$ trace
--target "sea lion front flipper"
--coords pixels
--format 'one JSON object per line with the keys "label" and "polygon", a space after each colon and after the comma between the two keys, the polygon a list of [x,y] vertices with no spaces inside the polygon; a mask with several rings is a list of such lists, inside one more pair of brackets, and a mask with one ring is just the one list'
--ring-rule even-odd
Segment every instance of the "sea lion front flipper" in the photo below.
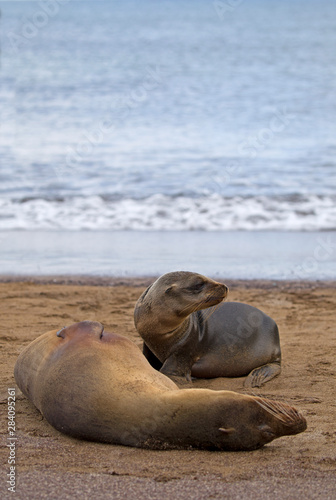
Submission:
{"label": "sea lion front flipper", "polygon": [[244,385],[246,387],[259,387],[261,386],[275,377],[279,375],[281,371],[281,367],[280,362],[274,362],[267,364],[263,365],[251,371],[245,380]]}
{"label": "sea lion front flipper", "polygon": [[186,363],[183,357],[182,359],[175,354],[173,354],[167,358],[160,370],[160,372],[171,378],[175,381],[180,380],[181,382],[186,381],[191,382],[191,369],[188,371],[186,371],[186,367],[191,363]]}
{"label": "sea lion front flipper", "polygon": [[[191,377],[185,376],[176,375],[175,373],[166,373],[161,370],[163,366],[162,362],[158,359],[155,355],[145,343],[143,343],[143,353],[146,358],[150,364],[155,370],[160,371],[166,375],[174,382],[180,387],[191,387]],[[173,368],[168,366],[167,370],[171,370]]]}

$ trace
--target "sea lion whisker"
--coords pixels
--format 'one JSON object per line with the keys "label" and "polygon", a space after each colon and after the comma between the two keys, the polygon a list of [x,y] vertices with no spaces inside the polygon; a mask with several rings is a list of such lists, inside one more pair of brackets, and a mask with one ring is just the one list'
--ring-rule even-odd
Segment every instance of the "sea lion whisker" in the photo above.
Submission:
{"label": "sea lion whisker", "polygon": [[[206,301],[204,301],[204,298],[199,299],[192,310],[189,314],[193,314],[192,313],[197,311],[202,304],[204,304],[204,302],[211,302],[213,298],[216,294],[216,290],[211,291],[206,299]],[[187,306],[181,309],[180,313],[182,313],[189,309],[191,305],[187,305]],[[217,307],[219,304],[216,305],[216,306]]]}
{"label": "sea lion whisker", "polygon": [[218,306],[214,306],[206,310],[202,316],[202,318],[203,324],[207,322],[208,320],[212,315],[215,311],[217,307]]}
{"label": "sea lion whisker", "polygon": [[[220,305],[221,303],[220,301],[219,303],[214,305],[214,306],[207,308],[205,313],[204,314],[203,319],[203,323],[205,323],[215,312]],[[206,300],[210,302],[216,294],[216,291],[214,291],[208,296],[210,297]]]}
{"label": "sea lion whisker", "polygon": [[209,318],[213,315],[220,305],[220,303],[208,309],[208,311],[207,315],[204,316],[206,317],[203,317],[203,323],[204,323],[209,320]]}
{"label": "sea lion whisker", "polygon": [[264,403],[260,403],[260,401],[258,401],[258,404],[263,408],[274,415],[278,415],[278,413],[273,407],[269,405]]}
{"label": "sea lion whisker", "polygon": [[288,405],[286,406],[282,403],[278,401],[272,401],[270,404],[277,410],[286,416],[290,419],[294,418],[293,417],[293,413],[291,407]]}
{"label": "sea lion whisker", "polygon": [[[198,303],[194,305],[191,310],[188,311],[188,316],[189,316],[197,311],[199,307],[200,303]],[[185,314],[184,314],[188,308],[188,306],[180,311],[179,310],[179,315],[181,316],[185,316]]]}
{"label": "sea lion whisker", "polygon": [[263,398],[263,403],[262,403],[258,400],[255,401],[266,411],[271,414],[276,418],[285,424],[286,422],[286,421],[283,417],[283,415],[275,410],[272,406],[268,404],[264,404],[265,400]]}
{"label": "sea lion whisker", "polygon": [[[196,311],[203,302],[201,299],[192,307],[191,312],[187,313],[190,314],[191,314]],[[190,304],[189,304],[183,308],[179,311],[180,314],[185,312],[186,311],[190,309]]]}
{"label": "sea lion whisker", "polygon": [[277,405],[275,401],[271,400],[268,400],[264,398],[262,398],[262,399],[264,406],[268,408],[269,410],[274,412],[277,413],[281,410],[280,409]]}
{"label": "sea lion whisker", "polygon": [[276,403],[275,407],[280,411],[289,417],[290,417],[290,414],[288,410],[284,405],[280,403]]}
{"label": "sea lion whisker", "polygon": [[290,409],[284,408],[283,411],[287,416],[290,421],[293,421],[299,418],[300,418],[299,414],[291,408]]}
{"label": "sea lion whisker", "polygon": [[302,421],[302,418],[298,411],[290,406],[285,405],[281,402],[272,400],[268,400],[262,397],[262,403],[257,399],[257,403],[274,416],[286,425],[291,425],[296,422]]}
{"label": "sea lion whisker", "polygon": [[[205,302],[203,300],[199,300],[195,305],[191,313],[191,314],[199,310],[200,306]],[[208,308],[206,309],[210,309],[212,308]]]}

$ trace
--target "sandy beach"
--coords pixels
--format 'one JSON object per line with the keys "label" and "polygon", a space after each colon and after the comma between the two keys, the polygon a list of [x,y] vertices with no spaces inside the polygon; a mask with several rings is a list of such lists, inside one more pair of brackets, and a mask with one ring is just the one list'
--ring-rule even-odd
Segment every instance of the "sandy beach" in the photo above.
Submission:
{"label": "sandy beach", "polygon": [[[335,377],[335,359],[336,349],[334,324],[336,300],[336,284],[332,282],[308,282],[226,281],[230,288],[229,299],[246,302],[260,308],[276,320],[280,330],[283,359],[281,375],[259,390],[260,394],[286,402],[298,408],[306,417],[309,429],[300,435],[281,438],[254,452],[213,452],[193,450],[177,451],[155,451],[81,441],[70,438],[55,431],[20,392],[14,382],[13,369],[17,356],[26,345],[45,331],[86,319],[100,321],[109,329],[127,336],[140,347],[141,343],[133,324],[133,310],[135,302],[144,288],[153,279],[53,278],[2,279],[0,290],[1,328],[0,336],[2,376],[1,385],[1,418],[7,422],[7,389],[16,386],[16,499],[56,498],[116,498],[158,499],[163,497],[172,499],[241,498],[333,498],[336,486]],[[215,390],[226,389],[244,392],[243,379],[222,379],[194,380],[193,387],[207,387]],[[9,497],[5,476],[8,472],[7,427],[2,426],[1,462],[5,464],[1,486],[1,498]]]}

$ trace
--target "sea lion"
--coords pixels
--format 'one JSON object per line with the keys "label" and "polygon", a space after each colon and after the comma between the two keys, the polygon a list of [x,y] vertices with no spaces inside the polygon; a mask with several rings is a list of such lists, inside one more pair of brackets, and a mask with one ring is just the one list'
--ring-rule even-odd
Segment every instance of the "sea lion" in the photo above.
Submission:
{"label": "sea lion", "polygon": [[169,378],[152,368],[137,346],[125,337],[104,331],[104,327],[98,322],[84,321],[40,336],[24,349],[17,360],[14,373],[17,384],[26,397],[32,401],[49,423],[61,432],[77,438],[138,447],[160,449],[192,447],[219,450],[254,450],[281,436],[299,433],[306,429],[306,420],[295,409],[282,403],[269,401],[262,398],[225,391],[215,391],[204,389],[180,389]]}
{"label": "sea lion", "polygon": [[[143,353],[154,367],[175,380],[182,379],[190,381],[192,377],[200,378],[237,377],[248,375],[244,385],[248,387],[259,387],[281,373],[281,353],[278,328],[274,320],[255,307],[237,302],[226,302],[221,304],[228,292],[227,287],[223,284],[196,273],[186,272],[171,272],[160,277],[141,295],[135,306],[134,317],[136,329],[144,341]],[[212,314],[204,309],[220,304]]]}

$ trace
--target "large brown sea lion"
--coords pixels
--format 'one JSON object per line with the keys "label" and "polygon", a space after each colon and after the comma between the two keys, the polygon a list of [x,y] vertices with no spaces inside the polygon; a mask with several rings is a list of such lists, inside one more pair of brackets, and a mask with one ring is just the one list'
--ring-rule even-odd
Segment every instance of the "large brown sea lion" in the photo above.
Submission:
{"label": "large brown sea lion", "polygon": [[228,391],[215,391],[204,389],[180,389],[169,378],[153,369],[135,344],[123,336],[106,332],[100,323],[84,321],[56,331],[51,331],[39,337],[24,349],[15,364],[15,378],[20,389],[34,404],[46,418],[48,422],[61,432],[78,438],[139,447],[163,449],[192,447],[222,450],[253,450],[281,436],[299,433],[306,429],[306,420],[293,408],[284,404]]}
{"label": "large brown sea lion", "polygon": [[[134,313],[135,325],[144,342],[144,353],[152,366],[171,377],[182,377],[191,381],[191,376],[200,378],[235,377],[248,375],[245,381],[246,387],[259,387],[279,374],[281,370],[281,353],[278,328],[274,320],[255,307],[237,302],[227,302],[220,304],[229,292],[225,285],[196,273],[186,272],[172,272],[162,276],[157,280],[141,295],[136,304]],[[219,304],[212,315],[206,309]]]}

